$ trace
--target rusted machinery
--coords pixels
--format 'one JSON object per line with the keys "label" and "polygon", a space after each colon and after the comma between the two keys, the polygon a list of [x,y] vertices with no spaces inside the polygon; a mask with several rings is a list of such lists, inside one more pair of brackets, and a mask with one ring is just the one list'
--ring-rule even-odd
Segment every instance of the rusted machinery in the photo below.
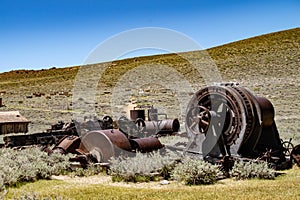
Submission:
{"label": "rusted machinery", "polygon": [[[163,148],[163,146],[157,137],[166,134],[171,135],[179,131],[179,125],[180,127],[178,119],[167,119],[159,120],[157,110],[151,107],[148,112],[148,117],[149,121],[145,121],[145,110],[139,109],[130,111],[130,119],[122,117],[117,121],[118,129],[94,130],[85,133],[80,137],[68,136],[64,138],[55,146],[53,150],[63,153],[71,152],[79,155],[79,160],[84,162],[91,158],[96,162],[108,162],[112,156],[125,155],[131,155],[137,151],[144,153],[149,152]],[[84,157],[85,155],[85,159],[81,159]],[[164,114],[166,119],[166,115]]]}
{"label": "rusted machinery", "polygon": [[78,135],[78,133],[76,129],[74,121],[67,123],[65,123],[61,121],[58,122],[58,123],[51,126],[51,129],[46,130],[46,132],[37,133],[31,134],[26,134],[20,135],[20,134],[8,136],[4,136],[3,139],[5,148],[6,147],[17,147],[21,146],[38,145],[50,145],[58,143],[59,141],[67,135]]}
{"label": "rusted machinery", "polygon": [[[130,120],[125,117],[121,117],[118,121],[119,129],[121,130],[126,134],[140,137],[144,137],[154,135],[160,136],[176,134],[180,128],[180,124],[178,118],[172,119],[168,119],[167,114],[163,113],[159,113],[157,109],[152,106],[148,107],[140,107],[136,108],[136,107],[132,110],[130,110]],[[146,116],[145,111],[148,110],[147,119],[146,121]],[[163,116],[163,119],[159,119],[159,116]]]}
{"label": "rusted machinery", "polygon": [[51,145],[56,144],[63,138],[67,136],[79,136],[79,132],[80,133],[84,131],[86,132],[94,130],[98,130],[111,129],[113,128],[113,119],[109,116],[105,116],[101,119],[87,119],[82,123],[77,122],[73,120],[69,122],[58,121],[58,123],[51,125],[51,128],[39,133],[28,134],[5,136],[3,138],[5,148],[6,147],[14,147],[34,145]]}
{"label": "rusted machinery", "polygon": [[99,119],[95,117],[92,119],[87,119],[86,117],[84,121],[79,123],[80,122],[75,121],[77,131],[80,133],[82,132],[86,132],[94,130],[99,130],[112,129],[113,127],[113,119],[109,116],[105,116],[101,118],[103,119]]}
{"label": "rusted machinery", "polygon": [[221,84],[214,86],[209,86],[202,89],[195,93],[188,106],[186,118],[186,128],[190,141],[185,152],[192,152],[201,154],[204,159],[211,160],[226,156],[234,156],[253,159],[264,156],[267,152],[271,160],[278,162],[286,162],[285,154],[274,119],[274,108],[270,101],[265,98],[256,96],[245,88],[233,83]]}
{"label": "rusted machinery", "polygon": [[[287,142],[281,142],[274,118],[275,113],[274,108],[271,102],[265,98],[256,96],[251,92],[245,88],[233,83],[225,83],[212,86],[208,86],[196,92],[188,104],[185,121],[185,128],[189,141],[182,151],[188,155],[193,154],[209,161],[216,162],[230,158],[260,159],[280,165],[287,162],[288,155],[299,164],[299,145],[292,151],[290,147],[291,141]],[[107,163],[112,156],[127,155],[131,156],[137,151],[145,153],[160,149],[165,146],[159,142],[159,136],[170,135],[176,135],[180,130],[180,124],[178,119],[168,119],[166,114],[157,112],[159,111],[152,107],[138,107],[130,111],[130,118],[124,117],[120,117],[115,123],[112,118],[108,116],[103,117],[102,120],[95,119],[89,120],[85,119],[83,123],[74,122],[68,123],[59,122],[46,132],[29,135],[3,137],[7,147],[20,146],[36,144],[48,145],[51,144],[56,144],[53,150],[64,154],[69,153],[77,154],[77,160],[84,164],[90,162]],[[177,150],[180,148],[172,147],[171,149]]]}
{"label": "rusted machinery", "polygon": [[82,137],[82,145],[86,153],[90,153],[96,158],[98,162],[107,162],[113,156],[124,155],[130,155],[135,152],[138,151],[145,153],[146,152],[150,152],[161,148],[164,146],[160,142],[156,137],[134,138],[130,139],[124,133],[117,129],[112,129],[110,130],[92,131],[88,133]]}
{"label": "rusted machinery", "polygon": [[[128,135],[124,134],[124,133],[117,129],[111,129],[107,130],[97,130],[91,131],[85,134],[81,137],[75,136],[67,136],[60,141],[53,149],[53,151],[57,151],[64,154],[69,153],[77,154],[80,161],[87,162],[90,157],[94,162],[103,163],[107,163],[112,156],[116,156],[125,155],[130,156],[137,151],[144,153],[149,152],[156,150],[161,149],[163,146],[157,138],[158,137],[132,138],[128,138]],[[85,159],[81,158],[85,155]]]}

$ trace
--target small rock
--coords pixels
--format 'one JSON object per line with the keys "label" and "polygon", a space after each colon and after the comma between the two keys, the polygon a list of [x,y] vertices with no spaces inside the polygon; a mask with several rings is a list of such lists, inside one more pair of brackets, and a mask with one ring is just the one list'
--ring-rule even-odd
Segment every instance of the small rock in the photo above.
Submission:
{"label": "small rock", "polygon": [[167,180],[163,180],[159,183],[162,185],[168,185],[169,183],[169,181]]}

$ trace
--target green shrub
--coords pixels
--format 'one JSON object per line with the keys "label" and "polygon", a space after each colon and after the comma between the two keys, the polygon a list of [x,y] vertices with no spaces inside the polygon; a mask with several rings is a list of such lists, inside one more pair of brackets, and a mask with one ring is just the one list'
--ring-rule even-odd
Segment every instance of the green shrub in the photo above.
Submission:
{"label": "green shrub", "polygon": [[146,182],[159,179],[158,177],[168,178],[171,170],[173,169],[178,159],[178,156],[170,151],[163,155],[158,152],[146,153],[136,153],[135,157],[121,157],[113,158],[109,161],[111,162],[110,168],[110,172],[112,176],[112,180],[115,181],[138,182]]}
{"label": "green shrub", "polygon": [[216,182],[218,174],[221,173],[217,166],[209,163],[203,160],[199,160],[190,158],[186,158],[182,163],[180,163],[176,166],[172,172],[172,178],[180,182],[182,181],[187,185],[212,184]]}
{"label": "green shrub", "polygon": [[15,150],[7,148],[2,148],[4,149],[0,149],[0,190],[3,190],[4,187],[7,186],[15,185],[21,182],[25,182],[34,181],[38,179],[46,179],[53,175],[57,175],[66,173],[66,171],[70,169],[69,156],[64,155],[55,153],[49,156],[46,152],[42,152],[39,148],[28,148],[21,150]]}
{"label": "green shrub", "polygon": [[87,176],[91,176],[96,175],[100,173],[104,172],[104,169],[100,166],[95,165],[91,164],[87,166],[87,168],[83,169],[85,168],[75,168],[70,175],[71,175],[71,177],[79,176],[80,177]]}
{"label": "green shrub", "polygon": [[230,172],[230,176],[233,177],[238,180],[245,179],[255,178],[266,179],[274,179],[275,177],[275,171],[269,167],[267,162],[261,162],[257,163],[252,161],[246,162],[241,161],[237,161],[234,165],[232,170]]}

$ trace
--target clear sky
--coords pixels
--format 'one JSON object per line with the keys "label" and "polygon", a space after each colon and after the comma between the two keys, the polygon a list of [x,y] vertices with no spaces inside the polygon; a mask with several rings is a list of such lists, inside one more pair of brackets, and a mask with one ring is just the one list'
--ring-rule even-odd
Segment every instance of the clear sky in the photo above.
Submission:
{"label": "clear sky", "polygon": [[90,52],[100,43],[112,36],[126,30],[145,27],[161,27],[175,30],[189,36],[199,43],[203,48],[207,48],[267,33],[299,27],[300,21],[300,0],[294,0],[251,0],[172,0],[168,1],[164,0],[108,0],[104,1],[98,0],[0,0],[0,72],[16,69],[36,69],[81,65]]}

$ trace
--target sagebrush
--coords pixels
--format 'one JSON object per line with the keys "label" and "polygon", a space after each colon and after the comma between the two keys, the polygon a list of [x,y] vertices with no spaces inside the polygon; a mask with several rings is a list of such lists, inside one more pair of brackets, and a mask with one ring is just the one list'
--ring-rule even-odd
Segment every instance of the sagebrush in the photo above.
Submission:
{"label": "sagebrush", "polygon": [[41,151],[40,148],[35,147],[33,148],[28,148],[21,150],[15,150],[7,148],[0,149],[0,190],[3,191],[5,190],[5,186],[12,186],[22,182],[29,182],[34,181],[40,179],[48,179],[52,175],[57,175],[66,173],[70,168],[70,163],[69,161],[70,155],[65,155],[54,153],[49,156],[46,152]]}
{"label": "sagebrush", "polygon": [[122,181],[120,180],[131,182],[146,182],[154,179],[157,177],[168,178],[171,170],[172,170],[179,158],[176,154],[170,151],[164,154],[157,152],[145,153],[145,154],[137,152],[134,157],[119,157],[110,159],[111,164],[110,168],[110,172],[113,178],[113,181]]}
{"label": "sagebrush", "polygon": [[275,170],[271,169],[268,164],[267,162],[255,162],[251,161],[247,162],[241,161],[236,161],[231,171],[230,172],[231,177],[233,177],[238,180],[245,179],[255,178],[264,179],[274,179],[275,177]]}
{"label": "sagebrush", "polygon": [[172,178],[180,182],[184,182],[187,185],[214,184],[217,180],[217,175],[223,173],[219,170],[218,166],[214,165],[203,160],[199,160],[190,158],[187,158],[177,165],[176,166],[172,172]]}
{"label": "sagebrush", "polygon": [[96,175],[100,173],[105,172],[104,168],[98,165],[89,164],[86,168],[75,168],[70,174],[71,177],[80,176],[78,177],[91,176]]}

